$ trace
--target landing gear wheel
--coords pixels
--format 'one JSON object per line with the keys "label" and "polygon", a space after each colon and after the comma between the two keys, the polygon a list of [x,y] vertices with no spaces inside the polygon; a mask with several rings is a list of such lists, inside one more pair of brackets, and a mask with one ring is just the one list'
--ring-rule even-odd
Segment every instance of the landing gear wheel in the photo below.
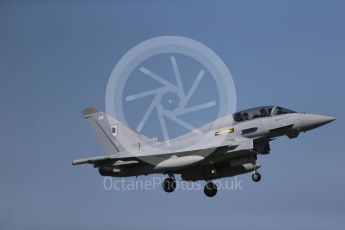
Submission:
{"label": "landing gear wheel", "polygon": [[260,173],[257,172],[252,175],[252,180],[255,182],[260,182],[261,181],[261,177],[262,177]]}
{"label": "landing gear wheel", "polygon": [[214,183],[210,182],[209,182],[205,185],[204,190],[204,194],[208,197],[214,197],[217,193],[217,187]]}
{"label": "landing gear wheel", "polygon": [[169,178],[165,179],[162,185],[163,188],[165,192],[170,193],[172,193],[176,188],[176,182],[174,178]]}

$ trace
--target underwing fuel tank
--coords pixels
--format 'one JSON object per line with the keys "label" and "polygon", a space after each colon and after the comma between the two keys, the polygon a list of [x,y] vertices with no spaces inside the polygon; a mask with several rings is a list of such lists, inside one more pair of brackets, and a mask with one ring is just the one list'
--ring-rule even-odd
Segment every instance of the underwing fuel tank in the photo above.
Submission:
{"label": "underwing fuel tank", "polygon": [[183,167],[190,166],[204,160],[204,157],[200,156],[186,156],[182,157],[172,156],[172,157],[166,160],[162,161],[155,166],[155,169],[158,170],[167,169],[171,169]]}
{"label": "underwing fuel tank", "polygon": [[257,170],[258,169],[262,166],[258,164],[255,165],[251,163],[247,163],[234,166],[231,166],[229,162],[225,162],[227,163],[221,163],[215,166],[216,175],[207,175],[203,174],[201,170],[197,168],[199,166],[190,167],[192,168],[187,168],[181,175],[182,179],[186,181],[191,181],[206,180],[223,178],[230,177],[243,174],[254,171],[256,167]]}

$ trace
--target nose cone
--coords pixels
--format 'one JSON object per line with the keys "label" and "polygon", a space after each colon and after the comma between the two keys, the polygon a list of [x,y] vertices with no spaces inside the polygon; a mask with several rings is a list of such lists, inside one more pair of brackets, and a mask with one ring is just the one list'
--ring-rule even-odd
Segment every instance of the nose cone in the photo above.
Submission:
{"label": "nose cone", "polygon": [[332,117],[311,114],[301,114],[298,121],[296,125],[296,128],[300,129],[302,131],[308,131],[319,127],[329,123],[337,119],[333,117]]}

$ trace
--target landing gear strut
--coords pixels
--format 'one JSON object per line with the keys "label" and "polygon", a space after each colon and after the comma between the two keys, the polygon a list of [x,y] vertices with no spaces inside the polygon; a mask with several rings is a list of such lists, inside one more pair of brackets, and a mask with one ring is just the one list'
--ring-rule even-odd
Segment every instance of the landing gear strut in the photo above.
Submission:
{"label": "landing gear strut", "polygon": [[174,176],[173,175],[169,175],[169,178],[166,178],[163,183],[162,186],[165,192],[170,193],[172,193],[176,188],[176,180]]}
{"label": "landing gear strut", "polygon": [[260,173],[258,171],[257,173],[256,163],[255,161],[255,166],[254,173],[252,175],[252,180],[255,182],[260,182],[262,177]]}
{"label": "landing gear strut", "polygon": [[208,197],[214,197],[217,193],[217,187],[213,182],[209,181],[209,183],[208,181],[204,188],[204,194]]}

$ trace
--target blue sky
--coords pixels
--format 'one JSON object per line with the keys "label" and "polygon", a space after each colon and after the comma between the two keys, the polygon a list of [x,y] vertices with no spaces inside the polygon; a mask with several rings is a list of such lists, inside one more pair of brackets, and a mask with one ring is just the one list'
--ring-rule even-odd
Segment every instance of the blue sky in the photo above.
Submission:
{"label": "blue sky", "polygon": [[[10,1],[2,0],[0,4],[0,98],[2,109],[0,124],[1,129],[0,206],[0,229],[72,228],[81,229],[137,229],[141,228],[163,229],[211,228],[228,229],[232,227],[238,229],[336,229],[344,225],[345,203],[343,132],[345,112],[344,103],[345,23],[345,5],[343,1],[223,1],[120,1]],[[272,143],[272,155],[261,157],[263,180],[260,184],[251,183],[250,174],[239,177],[243,182],[243,191],[220,191],[215,199],[206,199],[201,191],[180,191],[167,195],[158,188],[154,191],[106,191],[103,187],[103,179],[91,166],[72,167],[71,160],[102,154],[102,150],[80,112],[85,107],[94,106],[105,110],[105,90],[110,73],[117,62],[131,47],[147,39],[165,35],[183,36],[198,40],[214,50],[228,66],[233,76],[237,91],[238,110],[260,105],[277,104],[299,111],[335,116],[339,119],[334,123],[303,135],[293,141],[283,138]]]}

